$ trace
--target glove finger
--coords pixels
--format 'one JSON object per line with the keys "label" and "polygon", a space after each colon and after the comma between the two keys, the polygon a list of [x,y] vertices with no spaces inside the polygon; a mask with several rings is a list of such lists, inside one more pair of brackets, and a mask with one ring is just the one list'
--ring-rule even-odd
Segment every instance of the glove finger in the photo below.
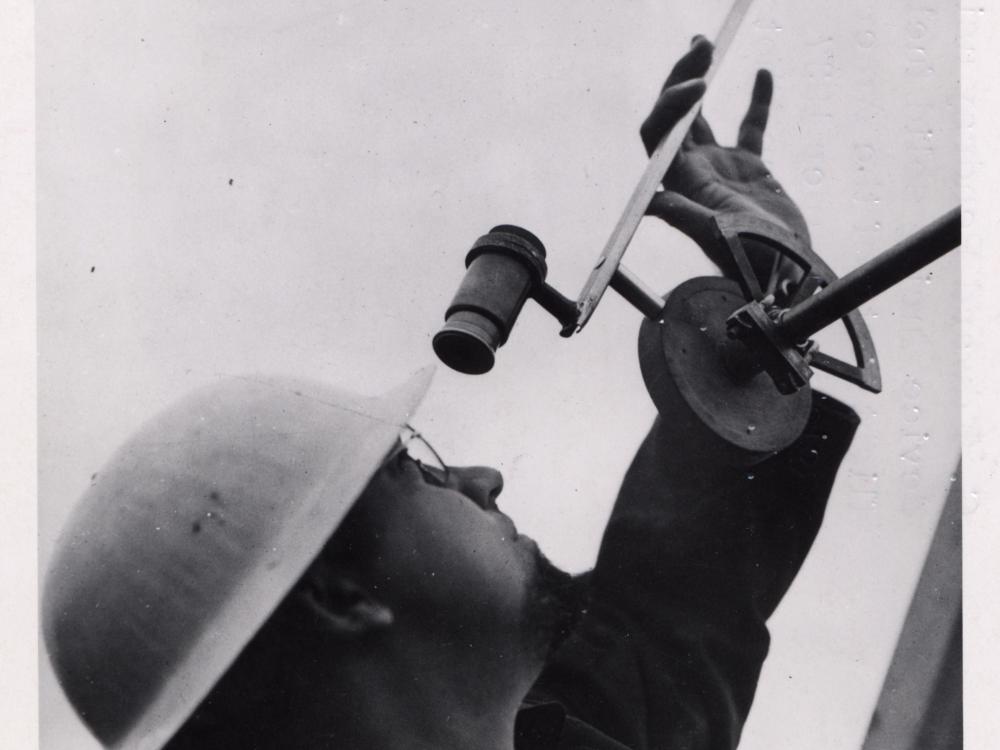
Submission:
{"label": "glove finger", "polygon": [[712,60],[713,46],[705,37],[699,35],[693,38],[689,51],[682,56],[674,66],[661,89],[661,93],[670,87],[686,80],[703,77],[709,68]]}
{"label": "glove finger", "polygon": [[688,236],[703,248],[710,246],[713,233],[712,221],[714,215],[711,210],[679,193],[669,190],[662,190],[654,195],[646,211],[647,215],[657,216]]}
{"label": "glove finger", "polygon": [[773,80],[771,74],[766,70],[761,69],[757,74],[749,107],[739,129],[737,146],[745,149],[757,155],[761,155],[763,138],[769,116],[769,112],[773,91]]}
{"label": "glove finger", "polygon": [[666,89],[661,95],[640,128],[640,136],[648,153],[652,152],[663,137],[676,123],[704,94],[706,84],[700,79],[693,79]]}
{"label": "glove finger", "polygon": [[690,132],[691,138],[694,143],[700,145],[716,145],[716,141],[712,130],[704,116],[699,112],[692,124]]}

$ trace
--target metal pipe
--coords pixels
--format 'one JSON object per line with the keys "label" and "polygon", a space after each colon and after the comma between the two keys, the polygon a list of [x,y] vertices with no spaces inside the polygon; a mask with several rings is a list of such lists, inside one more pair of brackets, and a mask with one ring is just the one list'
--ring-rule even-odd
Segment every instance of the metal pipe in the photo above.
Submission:
{"label": "metal pipe", "polygon": [[665,303],[664,299],[653,291],[641,281],[638,277],[622,264],[619,265],[611,279],[610,286],[645,316],[653,320],[658,320],[663,310]]}
{"label": "metal pipe", "polygon": [[575,301],[564,296],[547,283],[542,283],[534,289],[531,296],[538,302],[541,307],[551,314],[565,327],[574,327],[577,317],[577,309]]}
{"label": "metal pipe", "polygon": [[839,320],[858,307],[961,244],[960,205],[891,247],[786,312],[780,320],[777,327],[783,339],[792,342],[804,341],[817,332]]}

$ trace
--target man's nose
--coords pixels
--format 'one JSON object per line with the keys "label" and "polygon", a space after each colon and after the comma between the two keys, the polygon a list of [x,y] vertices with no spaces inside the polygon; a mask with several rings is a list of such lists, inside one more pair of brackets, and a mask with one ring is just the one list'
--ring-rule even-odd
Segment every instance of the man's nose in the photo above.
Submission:
{"label": "man's nose", "polygon": [[503,486],[503,478],[500,472],[490,467],[474,466],[472,467],[449,467],[449,483],[458,491],[464,494],[485,510],[496,509],[496,498],[501,493]]}

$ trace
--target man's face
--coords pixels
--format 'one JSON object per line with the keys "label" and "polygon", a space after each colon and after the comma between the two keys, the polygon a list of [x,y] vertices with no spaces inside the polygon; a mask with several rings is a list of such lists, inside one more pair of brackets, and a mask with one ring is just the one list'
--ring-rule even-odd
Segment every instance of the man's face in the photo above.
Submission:
{"label": "man's face", "polygon": [[544,659],[553,641],[566,631],[579,608],[569,576],[553,567],[530,538],[519,534],[510,518],[498,510],[496,500],[504,483],[498,471],[483,467],[450,467],[446,474],[420,465],[401,450],[382,467],[361,498],[366,527],[374,537],[372,563],[368,569],[369,585],[392,607],[399,627],[425,629],[462,643],[525,649]]}

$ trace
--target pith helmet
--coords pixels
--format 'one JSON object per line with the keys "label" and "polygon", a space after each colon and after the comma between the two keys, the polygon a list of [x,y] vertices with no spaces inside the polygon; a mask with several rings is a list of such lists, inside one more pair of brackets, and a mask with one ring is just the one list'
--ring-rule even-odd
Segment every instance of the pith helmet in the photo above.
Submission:
{"label": "pith helmet", "polygon": [[159,749],[185,721],[312,562],[374,474],[428,388],[432,372],[428,367],[382,398],[364,398],[317,383],[281,378],[231,378],[196,392],[152,420],[124,444],[92,482],[65,526],[46,578],[42,607],[44,637],[54,669],[71,702],[96,737],[108,747]]}

